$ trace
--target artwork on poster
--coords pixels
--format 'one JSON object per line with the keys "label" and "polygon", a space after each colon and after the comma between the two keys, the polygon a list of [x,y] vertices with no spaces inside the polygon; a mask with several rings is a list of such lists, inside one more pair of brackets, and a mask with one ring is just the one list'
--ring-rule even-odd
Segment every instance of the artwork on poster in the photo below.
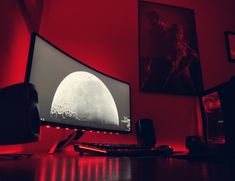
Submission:
{"label": "artwork on poster", "polygon": [[203,90],[203,86],[201,73],[199,53],[197,43],[194,12],[192,9],[183,8],[150,2],[142,1],[139,4],[139,60],[140,82],[140,89],[142,92],[157,93],[165,93],[183,95],[196,95]]}

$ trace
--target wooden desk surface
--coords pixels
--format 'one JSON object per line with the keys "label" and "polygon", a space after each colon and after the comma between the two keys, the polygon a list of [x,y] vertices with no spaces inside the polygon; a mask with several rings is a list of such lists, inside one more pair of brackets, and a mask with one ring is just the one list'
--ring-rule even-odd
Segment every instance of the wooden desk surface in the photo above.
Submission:
{"label": "wooden desk surface", "polygon": [[58,154],[36,154],[29,157],[23,157],[18,159],[0,158],[0,181],[16,181],[20,180],[25,181],[60,181],[79,180],[104,181],[114,180],[119,181],[132,180],[137,181],[141,180],[148,181],[154,180],[161,181],[171,181],[175,180],[180,181],[235,181],[235,174],[233,164],[225,163],[194,161],[190,161],[178,159],[159,157],[114,157],[92,156],[80,156],[77,154],[69,154],[62,153]]}

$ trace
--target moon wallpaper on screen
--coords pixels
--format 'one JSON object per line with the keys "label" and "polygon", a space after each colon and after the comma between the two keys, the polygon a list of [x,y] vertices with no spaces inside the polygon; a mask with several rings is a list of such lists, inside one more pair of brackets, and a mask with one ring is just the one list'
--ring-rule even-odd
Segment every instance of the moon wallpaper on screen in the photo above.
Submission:
{"label": "moon wallpaper on screen", "polygon": [[100,128],[104,126],[104,125],[117,126],[119,125],[119,118],[117,108],[114,100],[112,95],[109,90],[103,82],[93,74],[83,71],[78,71],[71,73],[64,78],[59,85],[54,95],[51,107],[50,114],[51,118],[55,120],[59,120],[61,123],[78,125],[95,127]]}

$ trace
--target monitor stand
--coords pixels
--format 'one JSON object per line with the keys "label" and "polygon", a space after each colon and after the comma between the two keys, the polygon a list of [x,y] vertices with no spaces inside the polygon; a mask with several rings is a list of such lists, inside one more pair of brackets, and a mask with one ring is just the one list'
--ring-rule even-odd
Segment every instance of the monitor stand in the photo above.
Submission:
{"label": "monitor stand", "polygon": [[65,139],[60,141],[60,140],[52,145],[49,150],[49,153],[59,152],[65,149],[68,145],[73,144],[73,142],[77,141],[84,133],[85,132],[81,131],[77,130],[78,131],[75,131],[71,134],[68,136],[69,137]]}

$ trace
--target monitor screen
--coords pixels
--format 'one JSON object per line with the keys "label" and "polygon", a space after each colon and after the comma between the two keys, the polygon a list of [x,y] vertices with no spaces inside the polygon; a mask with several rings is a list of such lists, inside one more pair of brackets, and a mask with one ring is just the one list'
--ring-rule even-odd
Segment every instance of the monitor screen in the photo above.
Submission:
{"label": "monitor screen", "polygon": [[204,92],[205,93],[201,96],[202,106],[202,111],[204,122],[204,135],[208,144],[224,144],[225,142],[225,137],[224,118],[224,113],[223,108],[221,102],[221,97],[219,89],[221,87],[216,87],[211,89]]}
{"label": "monitor screen", "polygon": [[31,37],[31,42],[25,81],[34,84],[38,93],[40,116],[43,124],[48,124],[54,126],[58,126],[72,128],[79,128],[89,130],[112,131],[117,132],[130,133],[131,127],[130,84],[116,79],[86,65],[80,61],[74,58],[52,44],[36,33],[33,33]]}

